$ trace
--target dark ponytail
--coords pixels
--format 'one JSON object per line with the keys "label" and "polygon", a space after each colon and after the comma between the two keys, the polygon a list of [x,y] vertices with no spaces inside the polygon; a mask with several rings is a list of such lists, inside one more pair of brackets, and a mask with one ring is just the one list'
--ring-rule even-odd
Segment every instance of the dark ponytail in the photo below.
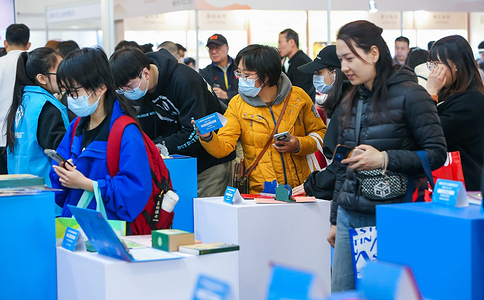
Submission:
{"label": "dark ponytail", "polygon": [[[388,93],[387,82],[393,70],[392,63],[392,59],[387,44],[381,36],[383,29],[370,22],[361,20],[349,23],[343,26],[339,31],[337,38],[343,41],[357,58],[363,61],[363,59],[356,51],[354,45],[362,50],[366,53],[370,52],[372,46],[376,46],[379,51],[379,58],[375,65],[376,73],[372,89],[371,106],[376,115],[384,111]],[[346,128],[348,126],[351,118],[351,110],[357,98],[356,86],[345,98],[342,102],[343,106],[343,123]]]}
{"label": "dark ponytail", "polygon": [[7,145],[12,153],[13,152],[15,141],[15,119],[18,109],[22,102],[23,92],[25,86],[32,86],[39,85],[36,79],[37,74],[47,74],[54,68],[60,56],[52,48],[42,47],[34,50],[28,53],[26,52],[21,53],[18,59],[17,66],[17,70],[12,102],[12,103],[7,114],[6,123],[6,131]]}

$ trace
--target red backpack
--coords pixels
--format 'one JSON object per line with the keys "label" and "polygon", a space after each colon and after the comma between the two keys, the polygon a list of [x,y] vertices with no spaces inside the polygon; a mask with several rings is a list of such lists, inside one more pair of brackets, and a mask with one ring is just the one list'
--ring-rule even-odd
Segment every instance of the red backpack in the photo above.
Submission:
{"label": "red backpack", "polygon": [[[132,235],[138,235],[151,234],[151,230],[166,229],[171,228],[174,216],[174,212],[169,213],[161,208],[164,194],[169,190],[173,190],[168,170],[160,154],[158,149],[148,136],[141,130],[135,120],[128,116],[124,115],[116,120],[113,125],[109,134],[106,153],[110,153],[107,156],[107,164],[108,172],[112,178],[119,172],[120,149],[122,136],[127,125],[133,124],[137,126],[142,134],[148,157],[151,172],[152,182],[152,192],[143,211],[130,225]],[[74,125],[73,132],[74,137],[80,118],[77,118]]]}

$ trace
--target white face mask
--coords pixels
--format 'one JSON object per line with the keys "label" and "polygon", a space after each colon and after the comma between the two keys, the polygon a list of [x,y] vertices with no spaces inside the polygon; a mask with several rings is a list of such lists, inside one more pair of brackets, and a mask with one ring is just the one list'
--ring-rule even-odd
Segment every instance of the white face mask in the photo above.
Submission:
{"label": "white face mask", "polygon": [[94,104],[90,105],[88,99],[93,95],[93,91],[89,96],[84,95],[80,96],[75,99],[69,96],[67,97],[68,107],[73,113],[80,117],[85,117],[90,115],[95,112],[98,106],[101,95]]}

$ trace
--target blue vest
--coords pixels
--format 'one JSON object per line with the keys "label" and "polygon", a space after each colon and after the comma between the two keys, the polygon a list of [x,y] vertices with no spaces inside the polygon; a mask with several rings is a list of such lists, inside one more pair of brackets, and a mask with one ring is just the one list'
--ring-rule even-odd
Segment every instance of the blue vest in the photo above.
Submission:
{"label": "blue vest", "polygon": [[14,151],[12,154],[7,146],[7,166],[9,174],[31,174],[45,178],[45,183],[49,186],[51,186],[49,175],[52,163],[50,158],[45,154],[37,139],[38,125],[39,117],[44,106],[47,101],[54,105],[60,111],[66,130],[69,124],[66,107],[46,90],[38,86],[25,86],[21,104],[17,110],[15,120],[15,138]]}

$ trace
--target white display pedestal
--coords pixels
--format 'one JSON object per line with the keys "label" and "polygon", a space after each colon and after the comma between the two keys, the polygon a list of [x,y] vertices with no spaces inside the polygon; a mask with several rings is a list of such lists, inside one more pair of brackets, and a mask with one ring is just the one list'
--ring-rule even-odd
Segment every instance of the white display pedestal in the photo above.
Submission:
{"label": "white display pedestal", "polygon": [[79,300],[83,299],[90,300],[102,299],[108,300],[159,299],[190,300],[193,296],[193,292],[200,273],[227,282],[230,286],[235,299],[238,299],[237,264],[238,251],[210,254],[199,256],[180,253],[186,258],[172,260],[131,263],[94,253],[84,252],[72,252],[58,246],[57,251],[57,275],[58,299]]}
{"label": "white display pedestal", "polygon": [[212,198],[194,198],[194,214],[195,238],[205,243],[214,242],[224,242],[236,244],[240,246],[238,267],[239,273],[240,300],[266,299],[270,273],[270,263],[275,262],[298,268],[310,270],[316,273],[322,286],[323,292],[330,292],[330,246],[326,239],[330,226],[329,218],[330,212],[330,202],[319,200],[315,203],[256,204],[250,199],[239,205],[231,205],[223,202],[223,196]]}

